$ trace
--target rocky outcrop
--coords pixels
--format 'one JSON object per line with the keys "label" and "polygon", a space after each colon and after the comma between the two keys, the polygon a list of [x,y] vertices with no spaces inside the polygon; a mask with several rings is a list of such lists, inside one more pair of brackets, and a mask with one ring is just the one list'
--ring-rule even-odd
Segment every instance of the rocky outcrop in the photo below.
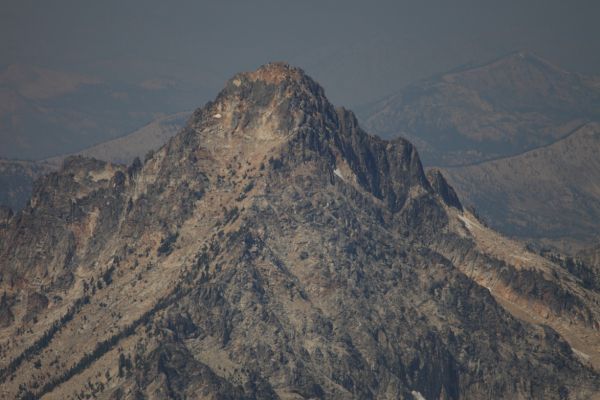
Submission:
{"label": "rocky outcrop", "polygon": [[456,208],[461,211],[463,210],[462,205],[455,191],[447,182],[440,170],[436,169],[430,169],[427,173],[427,177],[432,187],[436,193],[440,196],[442,200],[447,206]]}

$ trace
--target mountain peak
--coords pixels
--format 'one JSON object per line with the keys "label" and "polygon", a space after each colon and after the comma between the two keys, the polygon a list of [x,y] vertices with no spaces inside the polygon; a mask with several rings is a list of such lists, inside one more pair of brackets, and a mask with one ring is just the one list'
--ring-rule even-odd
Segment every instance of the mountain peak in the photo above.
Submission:
{"label": "mountain peak", "polygon": [[[178,161],[168,167],[180,172],[188,160],[200,160],[202,170],[228,175],[238,173],[247,177],[254,176],[268,160],[276,160],[275,165],[286,165],[290,170],[310,160],[316,164],[320,174],[329,175],[361,188],[383,201],[395,212],[399,210],[412,195],[431,191],[424,174],[417,152],[411,144],[401,139],[387,142],[367,134],[360,127],[353,113],[343,109],[337,109],[326,99],[323,88],[300,69],[285,63],[269,63],[254,71],[237,74],[227,84],[215,100],[195,112],[186,130],[176,137],[167,148],[169,160],[184,160],[183,164]],[[255,172],[242,171],[244,165]]]}
{"label": "mountain peak", "polygon": [[[300,68],[293,66],[286,62],[271,62],[263,65],[254,71],[242,72],[237,74],[229,80],[224,91],[228,93],[228,89],[236,88],[249,89],[253,90],[255,85],[261,85],[276,86],[295,90],[288,92],[288,96],[300,90],[306,92],[311,92],[315,95],[323,95],[323,89]],[[245,90],[245,94],[251,91]]]}
{"label": "mountain peak", "polygon": [[[238,73],[233,78],[229,80],[224,90],[222,91],[217,100],[226,100],[232,96],[241,99],[246,99],[261,105],[265,104],[270,100],[269,96],[277,98],[295,98],[306,101],[310,103],[309,99],[320,99],[321,104],[326,102],[324,91],[322,87],[311,78],[301,69],[284,62],[272,62],[263,65],[254,71]],[[296,101],[295,104],[305,106],[307,105],[301,101]]]}
{"label": "mountain peak", "polygon": [[480,226],[469,214],[443,204],[458,203],[440,174],[433,174],[433,189],[425,177],[415,148],[406,140],[385,141],[364,132],[351,112],[333,108],[317,84],[297,70],[278,63],[233,78],[216,100],[196,112],[187,127],[156,153],[126,168],[78,158],[68,159],[63,170],[43,178],[30,205],[15,217],[0,208],[0,335],[2,342],[0,380],[6,398],[74,397],[133,398],[401,398],[543,398],[560,391],[581,399],[598,389],[598,376],[578,362],[568,345],[551,329],[523,323],[510,316],[490,294],[493,289],[549,315],[548,321],[597,321],[593,293],[574,290],[552,277],[480,252],[493,233],[481,230],[484,239],[475,243]]}
{"label": "mountain peak", "polygon": [[195,112],[190,122],[190,127],[204,137],[204,145],[212,143],[217,147],[235,146],[243,142],[265,143],[265,141],[275,142],[309,126],[321,130],[336,117],[335,109],[326,98],[322,87],[309,77],[300,69],[283,62],[264,64],[255,71],[239,73],[229,80],[216,99]]}
{"label": "mountain peak", "polygon": [[528,50],[518,50],[500,59],[501,62],[513,64],[515,63],[520,64],[534,65],[539,68],[542,68],[556,71],[565,72],[565,71],[550,61],[539,55],[538,54]]}
{"label": "mountain peak", "polygon": [[504,59],[511,59],[532,60],[544,60],[543,58],[536,53],[532,51],[525,49],[521,49],[512,52],[501,58]]}
{"label": "mountain peak", "polygon": [[279,61],[277,62],[271,62],[263,65],[254,71],[238,74],[238,76],[244,76],[251,80],[259,80],[271,84],[280,84],[286,81],[291,81],[300,82],[308,77],[302,69],[293,66],[286,62]]}

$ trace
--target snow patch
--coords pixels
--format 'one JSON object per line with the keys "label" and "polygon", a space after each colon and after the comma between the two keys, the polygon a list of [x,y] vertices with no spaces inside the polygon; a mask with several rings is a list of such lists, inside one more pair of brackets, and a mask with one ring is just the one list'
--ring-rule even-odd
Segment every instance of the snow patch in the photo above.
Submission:
{"label": "snow patch", "polygon": [[473,226],[470,220],[467,218],[461,215],[458,215],[458,218],[465,224],[466,228],[470,231],[472,231]]}
{"label": "snow patch", "polygon": [[219,113],[218,113],[213,116],[213,117],[217,119],[223,118],[221,117],[223,116]]}
{"label": "snow patch", "polygon": [[344,180],[344,178],[339,168],[337,168],[332,172],[335,172],[333,173],[341,179]]}
{"label": "snow patch", "polygon": [[411,393],[413,396],[415,400],[426,400],[425,398],[420,392],[416,391],[412,391]]}

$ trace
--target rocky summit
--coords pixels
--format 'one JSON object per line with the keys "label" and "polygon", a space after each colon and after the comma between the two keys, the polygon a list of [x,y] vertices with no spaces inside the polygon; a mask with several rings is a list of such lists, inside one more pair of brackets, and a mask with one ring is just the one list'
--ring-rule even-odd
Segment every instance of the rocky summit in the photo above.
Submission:
{"label": "rocky summit", "polygon": [[493,232],[462,207],[459,198],[438,170],[425,175],[415,147],[405,139],[383,140],[363,132],[352,112],[331,106],[321,87],[299,69],[280,62],[234,76],[214,101],[195,111],[182,131],[145,160],[123,166],[81,157],[67,158],[62,169],[39,179],[27,207],[17,213],[0,209],[0,398],[206,399],[589,399],[600,393],[600,286],[586,281],[579,270],[566,268],[557,260],[537,255]]}

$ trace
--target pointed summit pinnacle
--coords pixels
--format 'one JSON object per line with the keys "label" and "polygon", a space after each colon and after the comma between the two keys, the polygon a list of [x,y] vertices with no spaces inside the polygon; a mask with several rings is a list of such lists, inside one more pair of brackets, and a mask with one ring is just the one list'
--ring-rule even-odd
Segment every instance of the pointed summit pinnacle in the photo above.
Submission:
{"label": "pointed summit pinnacle", "polygon": [[[215,100],[196,112],[192,120],[192,125],[197,132],[209,132],[212,137],[216,131],[224,134],[228,132],[233,136],[240,134],[247,138],[262,139],[291,134],[303,126],[309,125],[323,129],[323,120],[336,118],[334,107],[329,103],[321,86],[305,74],[303,70],[283,62],[267,63],[254,71],[239,73],[229,80]],[[218,129],[207,129],[218,125]]]}
{"label": "pointed summit pinnacle", "polygon": [[297,67],[292,66],[285,62],[271,62],[259,67],[256,71],[237,74],[246,76],[249,80],[259,80],[271,84],[280,84],[286,81],[291,81],[300,82],[308,78],[303,70]]}
{"label": "pointed summit pinnacle", "polygon": [[229,80],[222,94],[227,95],[234,93],[242,94],[242,96],[250,94],[258,89],[258,93],[272,92],[271,94],[283,95],[287,97],[307,96],[324,98],[325,96],[323,88],[305,73],[302,69],[292,66],[285,62],[271,62],[260,67],[255,71],[239,73]]}

